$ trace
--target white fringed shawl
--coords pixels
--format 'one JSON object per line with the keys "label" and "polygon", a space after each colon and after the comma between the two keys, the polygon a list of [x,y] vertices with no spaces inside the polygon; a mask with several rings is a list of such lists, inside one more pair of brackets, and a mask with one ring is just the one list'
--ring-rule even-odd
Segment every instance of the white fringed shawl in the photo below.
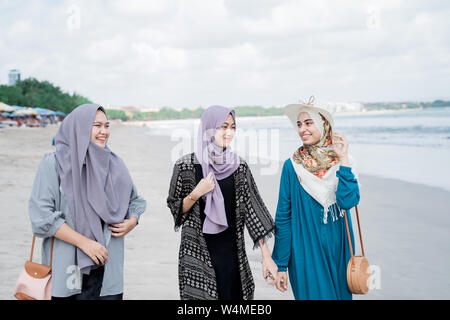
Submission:
{"label": "white fringed shawl", "polygon": [[[327,225],[328,214],[331,213],[334,222],[338,218],[337,213],[332,209],[334,204],[336,203],[336,193],[339,180],[336,174],[340,167],[340,162],[330,168],[322,178],[320,178],[306,170],[303,166],[295,162],[293,158],[290,158],[300,183],[307,193],[323,206],[323,223]],[[349,154],[349,166],[352,167],[355,163],[354,159]],[[344,217],[344,211],[337,206],[339,211],[339,216]],[[357,177],[353,167],[352,169],[353,173]]]}

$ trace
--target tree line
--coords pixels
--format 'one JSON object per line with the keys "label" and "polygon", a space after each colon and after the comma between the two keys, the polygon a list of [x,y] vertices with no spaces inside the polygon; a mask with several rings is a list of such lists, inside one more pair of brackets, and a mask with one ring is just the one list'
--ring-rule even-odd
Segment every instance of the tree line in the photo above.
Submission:
{"label": "tree line", "polygon": [[34,78],[28,78],[18,82],[14,86],[0,85],[0,101],[9,105],[14,105],[26,107],[36,107],[69,113],[76,107],[79,105],[87,103],[92,103],[89,99],[76,93],[71,94],[62,91],[60,87],[54,85],[47,81],[40,81]]}

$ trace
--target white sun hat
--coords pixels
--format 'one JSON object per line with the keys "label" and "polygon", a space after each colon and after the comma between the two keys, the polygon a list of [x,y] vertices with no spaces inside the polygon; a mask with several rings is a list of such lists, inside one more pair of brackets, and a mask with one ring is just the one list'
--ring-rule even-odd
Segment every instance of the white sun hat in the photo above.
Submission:
{"label": "white sun hat", "polygon": [[290,104],[284,107],[283,110],[284,112],[290,120],[292,124],[297,131],[298,128],[297,123],[298,119],[298,115],[302,112],[308,112],[320,113],[329,123],[332,129],[334,125],[333,117],[331,113],[326,110],[322,108],[316,107],[314,105],[314,96],[311,96],[306,104],[302,102],[296,104]]}

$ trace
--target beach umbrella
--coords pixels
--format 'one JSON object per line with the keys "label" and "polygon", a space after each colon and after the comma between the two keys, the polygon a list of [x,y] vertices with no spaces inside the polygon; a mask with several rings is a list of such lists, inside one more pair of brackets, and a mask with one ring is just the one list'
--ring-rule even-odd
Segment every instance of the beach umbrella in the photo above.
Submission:
{"label": "beach umbrella", "polygon": [[16,110],[23,110],[27,108],[25,107],[14,105],[10,106],[15,109],[14,110],[18,111]]}
{"label": "beach umbrella", "polygon": [[15,111],[15,108],[12,107],[2,102],[0,102],[0,112],[11,112]]}
{"label": "beach umbrella", "polygon": [[25,109],[16,110],[14,113],[14,114],[19,115],[33,115],[35,116],[39,114],[31,108],[23,108]]}
{"label": "beach umbrella", "polygon": [[18,115],[14,113],[7,113],[6,117],[16,118],[17,117],[24,117],[24,115]]}
{"label": "beach umbrella", "polygon": [[37,107],[32,109],[40,115],[53,115],[54,113],[54,111],[47,109],[39,108]]}

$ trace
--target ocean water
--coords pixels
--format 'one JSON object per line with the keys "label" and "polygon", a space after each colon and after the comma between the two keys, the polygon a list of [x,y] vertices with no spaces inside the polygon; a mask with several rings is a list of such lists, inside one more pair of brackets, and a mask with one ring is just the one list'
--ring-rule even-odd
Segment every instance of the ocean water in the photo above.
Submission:
{"label": "ocean water", "polygon": [[[442,188],[450,191],[450,107],[431,110],[422,110],[350,114],[338,114],[334,116],[335,130],[345,135],[349,142],[349,152],[356,161],[355,168],[359,173],[400,180]],[[275,116],[273,117],[244,117],[236,119],[237,129],[232,148],[251,164],[262,164],[261,174],[279,174],[280,162],[288,158],[301,144],[301,139],[286,116]],[[172,141],[178,141],[172,153],[173,162],[183,154],[194,151],[199,121],[200,120],[181,120],[159,121],[148,123],[148,134],[152,136],[164,135],[172,137]]]}

